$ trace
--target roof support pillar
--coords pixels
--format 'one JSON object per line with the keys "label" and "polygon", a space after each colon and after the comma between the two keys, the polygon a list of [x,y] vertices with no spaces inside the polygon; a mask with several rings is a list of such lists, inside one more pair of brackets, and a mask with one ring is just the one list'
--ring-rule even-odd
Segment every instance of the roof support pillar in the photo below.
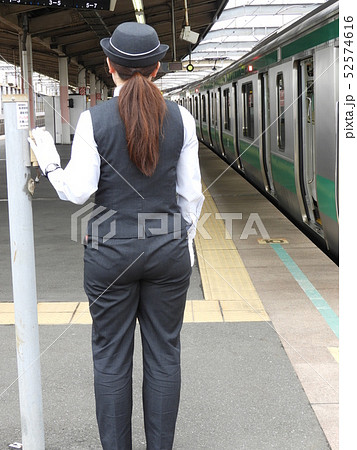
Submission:
{"label": "roof support pillar", "polygon": [[31,129],[35,128],[36,124],[36,119],[34,103],[33,75],[32,45],[32,40],[31,35],[27,34],[27,31],[25,30],[22,36],[21,44],[21,76],[22,80],[21,84],[22,88],[22,93],[26,94],[28,98],[29,117]]}
{"label": "roof support pillar", "polygon": [[90,73],[90,105],[91,107],[96,105],[96,78],[94,73]]}
{"label": "roof support pillar", "polygon": [[68,102],[69,98],[68,93],[68,62],[67,57],[59,57],[59,70],[60,92],[60,111],[61,115],[62,135],[61,144],[70,144],[70,126],[69,107]]}
{"label": "roof support pillar", "polygon": [[78,84],[79,94],[82,95],[86,95],[86,70],[87,69],[83,68],[79,71],[78,76]]}
{"label": "roof support pillar", "polygon": [[176,50],[176,36],[175,17],[175,9],[174,0],[172,0],[171,3],[172,29],[172,41],[173,57],[173,61],[176,61],[177,57]]}
{"label": "roof support pillar", "polygon": [[108,98],[108,88],[104,83],[103,90],[103,101],[106,101]]}
{"label": "roof support pillar", "polygon": [[102,82],[99,80],[97,80],[96,83],[96,104],[100,103],[102,100]]}

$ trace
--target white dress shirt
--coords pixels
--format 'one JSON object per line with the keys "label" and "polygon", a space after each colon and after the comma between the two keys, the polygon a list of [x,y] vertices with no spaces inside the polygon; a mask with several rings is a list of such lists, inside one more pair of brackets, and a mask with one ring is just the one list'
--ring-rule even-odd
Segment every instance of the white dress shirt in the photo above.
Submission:
{"label": "white dress shirt", "polygon": [[[87,110],[80,115],[72,145],[71,158],[65,169],[58,169],[48,174],[49,179],[59,195],[60,199],[70,201],[76,204],[84,204],[97,189],[100,176],[100,157],[94,137],[91,113]],[[201,179],[198,156],[198,143],[194,118],[184,107],[179,106],[184,126],[184,142],[178,162],[176,188],[178,205],[185,220],[193,225],[189,230],[188,237],[193,238],[196,233],[196,225],[200,214],[204,199],[202,192]],[[114,96],[119,96],[120,86],[114,90]]]}

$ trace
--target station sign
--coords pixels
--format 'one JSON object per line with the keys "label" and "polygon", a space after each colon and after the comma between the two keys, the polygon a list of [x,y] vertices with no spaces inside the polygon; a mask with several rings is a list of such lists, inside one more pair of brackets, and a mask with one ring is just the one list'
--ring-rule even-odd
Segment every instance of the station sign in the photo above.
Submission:
{"label": "station sign", "polygon": [[44,7],[62,7],[78,9],[86,9],[107,10],[114,11],[117,0],[90,0],[92,1],[84,0],[0,0],[0,4],[23,5]]}

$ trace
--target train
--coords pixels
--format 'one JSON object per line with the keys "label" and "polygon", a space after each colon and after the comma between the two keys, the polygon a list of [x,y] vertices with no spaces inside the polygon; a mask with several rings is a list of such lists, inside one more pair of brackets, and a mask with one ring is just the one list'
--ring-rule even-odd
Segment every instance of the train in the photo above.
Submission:
{"label": "train", "polygon": [[304,16],[286,28],[277,30],[263,40],[242,58],[219,72],[170,92],[169,98],[187,108],[195,118],[198,139],[257,188],[337,264],[339,251],[338,159],[339,147],[339,72],[338,67],[339,45],[339,1],[330,0]]}

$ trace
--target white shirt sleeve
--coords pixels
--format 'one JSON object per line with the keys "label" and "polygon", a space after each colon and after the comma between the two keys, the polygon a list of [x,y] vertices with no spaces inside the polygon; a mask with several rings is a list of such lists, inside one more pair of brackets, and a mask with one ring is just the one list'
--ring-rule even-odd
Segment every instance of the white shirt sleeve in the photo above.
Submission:
{"label": "white shirt sleeve", "polygon": [[91,116],[89,111],[85,111],[80,116],[72,145],[71,158],[65,169],[58,169],[48,174],[49,179],[59,195],[60,199],[70,201],[76,204],[82,204],[86,202],[93,193],[97,190],[100,173],[100,158],[94,136]]}
{"label": "white shirt sleeve", "polygon": [[176,185],[177,201],[184,219],[188,222],[192,224],[188,232],[188,238],[193,239],[196,233],[196,227],[201,211],[204,200],[204,196],[202,192],[201,177],[198,156],[198,142],[196,132],[195,120],[186,108],[179,106],[184,126],[184,142],[178,162],[177,169],[177,181]]}

